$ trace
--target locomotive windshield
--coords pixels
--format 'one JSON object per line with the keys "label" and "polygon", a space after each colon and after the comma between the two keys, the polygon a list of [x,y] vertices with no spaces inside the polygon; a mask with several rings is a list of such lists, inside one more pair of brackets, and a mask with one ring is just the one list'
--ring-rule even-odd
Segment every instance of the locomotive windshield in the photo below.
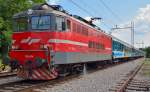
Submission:
{"label": "locomotive windshield", "polygon": [[31,28],[34,30],[42,29],[40,30],[45,29],[50,29],[50,16],[32,16],[31,21]]}
{"label": "locomotive windshield", "polygon": [[51,29],[50,28],[51,24],[50,26],[50,19],[51,21],[50,16],[44,15],[42,16],[38,16],[26,17],[22,17],[16,18],[14,19],[15,23],[15,31],[27,31],[31,30],[29,31],[34,30],[42,30],[40,31],[45,30]]}
{"label": "locomotive windshield", "polygon": [[47,30],[51,31],[53,29],[54,29],[53,31],[66,31],[67,27],[68,27],[69,30],[70,28],[70,21],[66,21],[66,19],[64,17],[60,16],[55,16],[55,17],[51,15],[31,15],[33,16],[21,17],[23,16],[19,16],[13,20],[15,20],[15,24],[14,28],[15,26],[15,31],[19,32],[32,31],[42,31]]}
{"label": "locomotive windshield", "polygon": [[16,29],[15,31],[26,31],[28,28],[28,19],[25,17],[22,17],[15,19]]}

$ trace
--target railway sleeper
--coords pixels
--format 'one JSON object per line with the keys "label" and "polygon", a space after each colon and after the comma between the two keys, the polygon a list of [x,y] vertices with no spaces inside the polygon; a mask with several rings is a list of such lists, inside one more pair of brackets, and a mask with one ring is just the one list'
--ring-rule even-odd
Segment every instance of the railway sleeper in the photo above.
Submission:
{"label": "railway sleeper", "polygon": [[140,86],[130,85],[128,86],[130,87],[141,88],[147,88],[145,89],[149,88],[150,88],[150,87],[146,86],[138,85]]}
{"label": "railway sleeper", "polygon": [[129,83],[129,85],[141,85],[146,86],[150,86],[150,84],[146,83]]}
{"label": "railway sleeper", "polygon": [[148,91],[150,90],[146,88],[142,88],[132,87],[128,87],[125,89],[129,90],[142,91]]}

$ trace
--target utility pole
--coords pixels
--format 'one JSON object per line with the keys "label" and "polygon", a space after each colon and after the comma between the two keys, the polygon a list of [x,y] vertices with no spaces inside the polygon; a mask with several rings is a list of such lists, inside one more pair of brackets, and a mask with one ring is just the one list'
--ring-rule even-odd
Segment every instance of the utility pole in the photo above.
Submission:
{"label": "utility pole", "polygon": [[134,33],[135,35],[134,30],[134,22],[131,22],[131,43],[134,49]]}
{"label": "utility pole", "polygon": [[118,27],[118,25],[115,25],[115,27],[111,29],[110,34],[115,30],[124,29],[130,29],[131,31],[131,44],[133,47],[134,49],[134,21],[133,23],[132,21],[130,26],[122,27]]}

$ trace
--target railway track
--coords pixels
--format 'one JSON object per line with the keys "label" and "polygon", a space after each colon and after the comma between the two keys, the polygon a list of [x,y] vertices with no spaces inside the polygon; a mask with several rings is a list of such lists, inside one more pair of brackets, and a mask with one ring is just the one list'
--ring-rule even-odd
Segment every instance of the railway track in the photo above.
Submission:
{"label": "railway track", "polygon": [[[11,91],[16,92],[33,92],[36,90],[32,90],[38,88],[46,87],[46,86],[50,88],[51,87],[56,86],[54,85],[59,85],[74,79],[76,79],[74,78],[78,79],[82,76],[79,76],[83,74],[72,74],[74,75],[70,75],[65,77],[60,77],[56,79],[49,81],[40,81],[22,80],[14,82],[4,84],[0,85],[0,92],[13,92]],[[93,73],[99,70],[100,69],[91,69],[93,70],[89,70],[87,74]],[[105,69],[109,67],[107,66],[104,67],[104,68],[101,69]]]}
{"label": "railway track", "polygon": [[[7,92],[11,91],[20,92],[32,92],[33,90],[33,89],[45,87],[46,85],[50,87],[52,87],[59,84],[62,84],[75,78],[79,78],[81,77],[79,76],[83,74],[75,74],[76,75],[71,75],[66,77],[62,77],[49,81],[37,81],[23,80],[18,81],[9,83],[3,84],[0,85],[0,92]],[[102,68],[102,66],[100,69],[96,69],[90,70],[89,69],[88,74],[91,73],[95,72],[101,69],[104,69],[115,66],[115,65],[108,65]]]}
{"label": "railway track", "polygon": [[16,76],[16,72],[3,72],[5,73],[0,73],[0,79],[3,78],[9,77],[12,76]]}
{"label": "railway track", "polygon": [[140,91],[149,92],[150,92],[150,81],[142,80],[133,80],[129,82],[127,87],[126,88],[126,92]]}
{"label": "railway track", "polygon": [[17,77],[16,72],[6,72],[4,73],[0,73],[0,85],[7,84],[14,82],[16,82],[22,80],[24,79],[22,79]]}
{"label": "railway track", "polygon": [[0,85],[0,92],[10,92],[8,91],[13,92],[11,91],[16,92],[32,92],[32,89],[37,87],[40,88],[38,87],[43,87],[47,86],[47,85],[52,87],[59,84],[62,84],[75,78],[79,78],[79,75],[71,75],[63,78],[59,78],[49,81],[38,81],[24,80],[19,81],[6,84]]}
{"label": "railway track", "polygon": [[[14,82],[3,84],[0,85],[0,92],[13,92],[11,91],[16,92],[34,92],[36,88],[37,89],[38,88],[39,90],[39,88],[41,89],[47,86],[48,88],[52,87],[56,85],[64,84],[64,83],[76,78],[79,79],[81,74],[74,74],[76,75],[72,75],[62,78],[63,77],[59,78],[49,81],[37,81],[25,80],[21,80]],[[99,68],[101,69],[88,70],[88,73],[87,74],[91,73],[96,72],[99,70],[101,70],[108,69],[106,68],[117,66],[115,65],[108,65],[104,67]],[[121,64],[123,63],[118,63]]]}
{"label": "railway track", "polygon": [[[135,78],[138,73],[143,69],[145,69],[143,67],[144,63],[140,64],[142,65],[137,66],[135,70],[132,71],[125,76],[124,77],[119,83],[116,84],[118,85],[113,86],[115,87],[110,88],[110,92],[140,92],[138,91],[143,92],[150,92],[150,81],[143,79],[145,78],[141,79]],[[150,71],[150,68],[149,69]]]}

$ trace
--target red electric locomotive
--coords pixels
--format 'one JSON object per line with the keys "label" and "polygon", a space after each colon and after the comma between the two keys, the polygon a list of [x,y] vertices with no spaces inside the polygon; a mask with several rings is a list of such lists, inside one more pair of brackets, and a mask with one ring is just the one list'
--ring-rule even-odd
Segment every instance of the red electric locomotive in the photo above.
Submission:
{"label": "red electric locomotive", "polygon": [[48,80],[56,78],[58,76],[63,76],[73,72],[81,71],[83,70],[83,66],[84,64],[96,62],[97,63],[102,62],[108,60],[108,61],[112,59],[112,38],[108,35],[101,31],[93,27],[93,25],[89,23],[89,22],[78,16],[73,16],[68,14],[59,6],[53,5],[53,6],[46,4],[40,4],[42,5],[37,5],[27,11],[22,12],[15,15],[14,16],[14,26],[12,50],[11,48],[10,53],[11,66],[17,68],[18,70],[18,76],[19,76],[26,79],[39,80]]}

